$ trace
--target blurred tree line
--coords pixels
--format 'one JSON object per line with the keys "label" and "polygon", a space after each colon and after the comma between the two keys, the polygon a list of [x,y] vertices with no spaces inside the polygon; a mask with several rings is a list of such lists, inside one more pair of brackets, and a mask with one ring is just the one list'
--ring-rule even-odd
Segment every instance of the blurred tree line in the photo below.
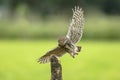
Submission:
{"label": "blurred tree line", "polygon": [[[85,13],[85,27],[83,36],[84,38],[93,39],[120,39],[120,26],[120,16],[119,18],[120,10],[120,0],[0,0],[0,38],[28,38],[32,39],[39,38],[55,38],[59,36],[60,35],[65,35],[68,28],[69,27],[67,27],[69,23],[65,18],[67,15],[67,17],[72,14],[71,9],[72,7],[73,9],[75,5],[78,6],[78,5],[84,9]],[[2,15],[3,13],[4,15],[4,10],[6,10],[5,15],[6,18],[6,13],[8,13],[7,16],[8,20],[4,20]],[[14,13],[16,18],[15,19],[11,20],[11,18],[8,18],[9,15],[13,17],[14,18]],[[101,11],[104,13],[106,14],[102,14]],[[96,11],[95,13],[95,10],[98,10],[98,12]],[[43,15],[39,17],[38,15]],[[28,14],[25,13],[28,11]],[[57,14],[58,15],[53,15],[53,14]],[[66,19],[70,19],[71,17],[70,18],[66,18]],[[34,17],[34,13],[36,13],[35,15]],[[27,14],[27,18],[26,20],[26,16]],[[47,19],[44,17],[48,17]],[[18,12],[18,13],[15,12],[19,11]],[[63,15],[61,14],[62,12],[63,14]],[[40,18],[43,17],[43,19]],[[21,8],[22,5],[22,10]],[[57,26],[58,28],[55,27]],[[20,16],[19,14],[20,12]],[[21,15],[22,13],[22,17]],[[36,18],[37,16],[37,20]]]}
{"label": "blurred tree line", "polygon": [[61,11],[63,11],[63,12],[72,8],[76,5],[79,5],[84,8],[89,9],[89,7],[99,8],[102,11],[107,14],[119,14],[120,12],[120,0],[0,0],[0,4],[3,5],[9,6],[8,7],[10,10],[11,14],[13,14],[17,7],[22,4],[26,4],[29,8],[31,11],[40,13],[44,15],[46,15]]}

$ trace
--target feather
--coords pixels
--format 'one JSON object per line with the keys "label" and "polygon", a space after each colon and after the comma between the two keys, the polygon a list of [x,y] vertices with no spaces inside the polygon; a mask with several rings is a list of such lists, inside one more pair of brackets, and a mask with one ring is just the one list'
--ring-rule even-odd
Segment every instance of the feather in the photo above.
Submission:
{"label": "feather", "polygon": [[76,43],[82,38],[83,30],[83,25],[84,21],[83,14],[83,10],[81,8],[77,7],[74,8],[76,9],[72,9],[73,13],[72,21],[71,21],[68,32],[66,36],[68,38],[73,42],[71,43]]}
{"label": "feather", "polygon": [[45,63],[50,62],[50,60],[53,55],[57,57],[60,57],[66,53],[65,49],[62,48],[58,46],[58,47],[55,48],[49,51],[44,55],[38,59],[38,62],[41,63]]}

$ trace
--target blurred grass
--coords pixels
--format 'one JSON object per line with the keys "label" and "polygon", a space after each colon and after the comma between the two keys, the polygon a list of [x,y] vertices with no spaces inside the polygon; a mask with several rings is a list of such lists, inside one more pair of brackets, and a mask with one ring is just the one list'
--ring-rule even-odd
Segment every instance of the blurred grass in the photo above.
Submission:
{"label": "blurred grass", "polygon": [[[82,52],[74,59],[73,59],[67,54],[60,59],[62,64],[63,70],[63,76],[64,80],[120,80],[120,49],[119,51],[120,46],[120,42],[118,41],[90,41],[85,40],[87,41],[83,41],[78,44],[82,46]],[[54,40],[13,40],[0,40],[0,80],[49,80],[50,78],[50,65],[48,64],[39,64],[36,62],[38,58],[39,57],[43,55],[47,51],[55,47],[58,41]]]}

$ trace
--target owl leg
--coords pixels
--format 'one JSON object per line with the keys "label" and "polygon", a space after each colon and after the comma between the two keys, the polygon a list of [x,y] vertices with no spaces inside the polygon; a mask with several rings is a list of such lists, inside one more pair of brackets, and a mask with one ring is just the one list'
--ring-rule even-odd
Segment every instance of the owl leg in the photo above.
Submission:
{"label": "owl leg", "polygon": [[78,54],[81,50],[81,46],[76,46],[73,44],[69,45],[67,45],[65,46],[65,50],[74,58],[75,55],[79,55]]}
{"label": "owl leg", "polygon": [[81,46],[75,46],[74,53],[74,55],[78,55],[78,54],[81,50]]}
{"label": "owl leg", "polygon": [[70,56],[74,58],[74,54],[73,51],[69,50],[71,49],[65,48],[66,52],[70,54]]}
{"label": "owl leg", "polygon": [[77,52],[80,52],[82,47],[81,46],[77,46]]}
{"label": "owl leg", "polygon": [[72,58],[75,58],[74,53],[72,52],[68,52]]}
{"label": "owl leg", "polygon": [[72,56],[70,57],[75,58],[74,54],[75,55],[73,52],[69,54]]}
{"label": "owl leg", "polygon": [[75,55],[79,55],[78,54],[81,50],[81,46],[75,46],[73,51],[68,50],[70,55],[74,58],[75,58]]}

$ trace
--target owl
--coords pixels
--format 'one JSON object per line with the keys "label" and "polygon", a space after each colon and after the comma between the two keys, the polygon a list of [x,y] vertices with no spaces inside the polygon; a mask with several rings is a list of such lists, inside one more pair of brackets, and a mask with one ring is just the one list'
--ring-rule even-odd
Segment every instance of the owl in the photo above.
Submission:
{"label": "owl", "polygon": [[83,10],[81,8],[77,7],[76,6],[73,10],[72,8],[73,14],[72,19],[69,27],[67,35],[59,38],[58,41],[58,46],[55,48],[47,52],[46,54],[39,58],[38,62],[41,63],[45,63],[50,62],[50,60],[53,55],[57,57],[58,58],[62,56],[67,53],[69,53],[71,57],[73,57],[74,59],[75,55],[79,55],[78,54],[81,50],[81,46],[76,46],[75,44],[81,40],[83,32],[84,20],[83,14]]}

